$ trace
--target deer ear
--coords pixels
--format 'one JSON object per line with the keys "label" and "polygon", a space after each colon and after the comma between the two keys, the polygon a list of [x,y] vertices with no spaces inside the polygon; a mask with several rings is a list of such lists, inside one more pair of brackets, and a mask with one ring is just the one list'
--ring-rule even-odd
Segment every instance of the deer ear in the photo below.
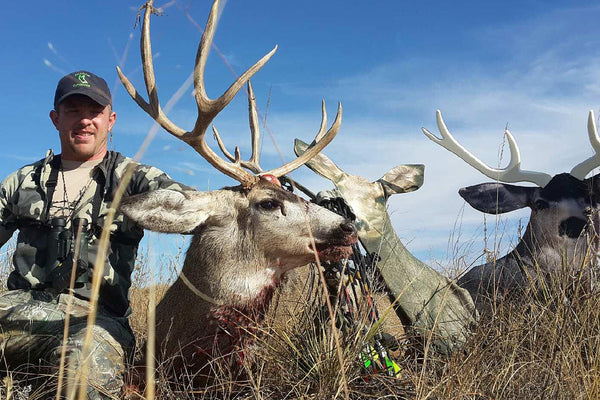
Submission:
{"label": "deer ear", "polygon": [[387,198],[393,194],[410,192],[418,189],[423,185],[424,175],[424,165],[420,164],[402,165],[395,167],[389,171],[381,178],[378,181],[383,187]]}
{"label": "deer ear", "polygon": [[143,228],[154,231],[168,233],[191,233],[200,225],[206,222],[211,215],[215,214],[215,208],[223,202],[215,201],[214,192],[181,191],[162,189],[131,196],[123,199],[119,208],[121,212]]}
{"label": "deer ear", "polygon": [[486,183],[467,187],[459,189],[459,194],[474,208],[482,212],[492,214],[498,214],[508,212],[526,207],[530,205],[533,199],[540,189],[539,187],[527,187],[498,183]]}
{"label": "deer ear", "polygon": [[[322,153],[320,153],[304,164],[318,174],[330,180],[335,183],[341,180],[341,179],[345,174],[335,163]],[[302,155],[307,149],[309,145],[299,139],[295,139],[294,144],[294,150],[297,156]]]}

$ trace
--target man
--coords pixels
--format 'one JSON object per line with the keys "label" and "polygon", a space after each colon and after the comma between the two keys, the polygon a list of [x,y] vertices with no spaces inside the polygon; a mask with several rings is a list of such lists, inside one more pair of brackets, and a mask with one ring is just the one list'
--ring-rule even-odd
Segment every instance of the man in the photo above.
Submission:
{"label": "man", "polygon": [[[50,117],[59,134],[61,153],[55,156],[50,150],[44,159],[20,169],[7,177],[0,186],[0,245],[4,245],[15,230],[19,231],[13,261],[14,270],[10,273],[7,284],[9,291],[0,296],[0,346],[3,368],[12,371],[33,367],[50,367],[55,374],[65,345],[67,372],[67,386],[73,386],[82,365],[81,359],[91,292],[91,278],[96,259],[99,238],[115,192],[126,169],[133,161],[117,152],[107,150],[108,136],[116,121],[109,88],[103,79],[86,70],[65,75],[58,83]],[[88,399],[118,398],[122,386],[125,361],[132,352],[135,341],[127,319],[131,312],[129,305],[129,291],[138,245],[143,235],[143,230],[118,212],[111,226],[110,242],[106,258],[100,291],[97,320],[93,330],[93,343],[89,366]],[[163,172],[150,166],[136,165],[134,174],[124,194],[130,195],[160,188],[183,190],[189,188],[172,180]],[[63,337],[65,318],[69,318],[68,335]],[[75,246],[79,249],[79,259],[74,259]],[[71,278],[74,282],[71,295]]]}

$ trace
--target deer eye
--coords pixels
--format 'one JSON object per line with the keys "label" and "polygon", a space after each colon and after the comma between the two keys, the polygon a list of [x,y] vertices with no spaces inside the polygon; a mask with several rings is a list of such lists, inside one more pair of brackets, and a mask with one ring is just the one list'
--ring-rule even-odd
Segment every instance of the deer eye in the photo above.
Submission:
{"label": "deer eye", "polygon": [[546,209],[549,207],[549,203],[545,200],[541,199],[539,199],[534,202],[534,208],[537,210],[541,210]]}
{"label": "deer eye", "polygon": [[271,210],[278,209],[281,207],[280,203],[274,200],[264,200],[260,202],[259,201],[258,206],[262,209],[267,210]]}

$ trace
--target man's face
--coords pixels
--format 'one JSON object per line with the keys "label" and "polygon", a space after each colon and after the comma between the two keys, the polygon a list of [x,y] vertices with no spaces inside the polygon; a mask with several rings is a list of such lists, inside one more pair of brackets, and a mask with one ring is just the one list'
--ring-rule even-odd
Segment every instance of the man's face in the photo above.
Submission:
{"label": "man's face", "polygon": [[59,134],[61,145],[61,155],[63,159],[78,161],[85,161],[103,158],[107,151],[108,132],[112,129],[116,119],[116,113],[112,111],[111,105],[103,106],[86,96],[82,95],[71,95],[58,105],[58,110],[50,111],[50,117]]}

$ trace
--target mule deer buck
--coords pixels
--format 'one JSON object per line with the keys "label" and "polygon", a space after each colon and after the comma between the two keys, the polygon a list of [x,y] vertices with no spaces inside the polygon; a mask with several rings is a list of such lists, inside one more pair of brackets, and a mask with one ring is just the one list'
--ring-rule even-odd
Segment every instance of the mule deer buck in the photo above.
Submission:
{"label": "mule deer buck", "polygon": [[[215,0],[197,52],[194,76],[195,94],[198,107],[198,118],[192,131],[188,132],[173,124],[161,110],[155,83],[150,42],[150,16],[153,10],[151,0],[146,5],[142,26],[141,45],[143,69],[149,101],[145,101],[119,69],[121,81],[137,104],[171,134],[187,143],[219,171],[239,181],[240,185],[210,192],[157,190],[125,199],[120,207],[122,212],[145,229],[169,233],[193,234],[180,276],[168,290],[156,309],[156,329],[157,355],[166,357],[181,354],[174,367],[209,373],[206,362],[213,357],[228,355],[231,361],[242,362],[245,349],[250,342],[255,328],[269,306],[273,292],[287,271],[314,261],[316,257],[326,260],[338,260],[348,255],[357,239],[355,226],[336,214],[308,202],[281,188],[277,178],[299,167],[329,143],[338,132],[341,122],[341,105],[334,122],[328,132],[322,123],[318,138],[306,154],[276,169],[264,173],[260,167],[258,151],[259,137],[255,103],[252,88],[248,83],[252,141],[252,154],[249,161],[241,161],[237,147],[231,163],[218,157],[205,141],[205,133],[211,122],[243,86],[268,60],[276,50],[271,51],[239,77],[222,96],[214,101],[206,95],[204,79],[205,66],[215,29],[219,0]],[[245,167],[258,173],[249,173]]]}
{"label": "mule deer buck", "polygon": [[[337,191],[330,196],[341,196],[351,208],[356,217],[356,223],[359,238],[364,248],[370,253],[376,253],[380,258],[377,267],[386,285],[398,316],[405,326],[416,330],[417,334],[426,341],[431,337],[431,344],[438,352],[447,353],[464,344],[470,327],[476,323],[477,317],[473,302],[469,294],[455,283],[434,270],[411,254],[402,243],[393,228],[386,204],[390,196],[397,193],[406,193],[419,189],[423,183],[424,165],[400,165],[390,170],[377,181],[371,182],[361,176],[348,174],[342,170],[331,160],[322,153],[309,160],[305,165],[318,174],[332,181]],[[309,146],[297,138],[294,147],[296,154],[303,154]]]}
{"label": "mule deer buck", "polygon": [[[588,135],[595,154],[574,167],[569,173],[558,174],[553,177],[545,173],[521,170],[519,149],[515,140],[509,131],[505,131],[511,154],[509,165],[502,169],[490,168],[458,143],[448,130],[438,109],[437,124],[442,138],[438,138],[422,127],[424,134],[431,140],[455,154],[488,177],[497,181],[459,189],[459,194],[474,208],[485,213],[496,214],[503,213],[526,207],[531,207],[531,216],[525,232],[514,250],[498,260],[474,267],[459,279],[459,284],[468,290],[476,300],[477,307],[481,310],[487,309],[488,300],[498,300],[509,294],[542,284],[565,269],[572,273],[582,272],[587,273],[595,268],[597,263],[599,218],[597,201],[600,191],[598,174],[586,179],[586,175],[600,165],[600,142],[592,110],[588,118]],[[538,187],[526,187],[500,183],[532,182]]]}

